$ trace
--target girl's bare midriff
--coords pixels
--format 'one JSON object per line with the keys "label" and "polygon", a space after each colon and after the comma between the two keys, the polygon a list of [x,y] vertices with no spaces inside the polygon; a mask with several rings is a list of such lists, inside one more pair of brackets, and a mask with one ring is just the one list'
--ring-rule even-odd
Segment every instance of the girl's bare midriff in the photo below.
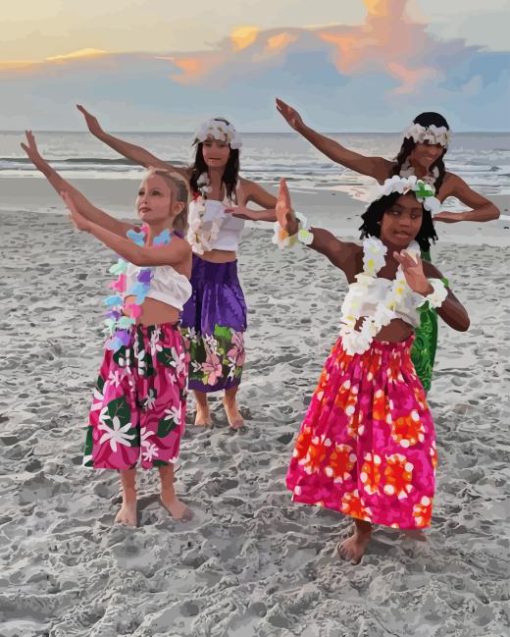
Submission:
{"label": "girl's bare midriff", "polygon": [[207,251],[199,257],[209,262],[218,263],[225,263],[234,261],[237,259],[237,255],[235,251],[212,249],[214,250]]}
{"label": "girl's bare midriff", "polygon": [[[179,320],[179,310],[176,308],[161,301],[155,299],[147,298],[142,305],[142,313],[136,324],[141,324],[146,326],[167,323],[176,324]],[[126,296],[126,303],[133,303],[135,300],[135,296]]]}
{"label": "girl's bare midriff", "polygon": [[[383,327],[375,337],[375,341],[398,342],[406,341],[414,332],[413,327],[401,319],[393,319],[389,324]],[[356,329],[360,329],[364,319],[362,316],[356,324]]]}

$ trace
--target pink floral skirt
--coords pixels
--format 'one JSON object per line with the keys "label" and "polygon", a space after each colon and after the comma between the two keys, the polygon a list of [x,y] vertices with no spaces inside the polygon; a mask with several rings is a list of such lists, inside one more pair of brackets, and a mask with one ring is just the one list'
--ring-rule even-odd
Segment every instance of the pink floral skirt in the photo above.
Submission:
{"label": "pink floral skirt", "polygon": [[129,347],[123,347],[114,353],[106,349],[94,392],[87,430],[83,465],[99,469],[111,469],[124,470],[139,466],[146,469],[156,466],[163,466],[175,462],[179,454],[180,440],[185,428],[186,396],[189,358],[180,332],[173,324],[165,324],[146,326],[139,325],[132,328],[132,341]]}
{"label": "pink floral skirt", "polygon": [[365,521],[402,529],[424,528],[430,525],[435,483],[435,469],[437,462],[434,426],[423,388],[416,374],[410,355],[413,338],[399,343],[374,341],[364,354],[351,356],[345,352],[339,338],[327,359],[300,430],[287,474],[287,487],[293,492],[293,501],[323,506]]}

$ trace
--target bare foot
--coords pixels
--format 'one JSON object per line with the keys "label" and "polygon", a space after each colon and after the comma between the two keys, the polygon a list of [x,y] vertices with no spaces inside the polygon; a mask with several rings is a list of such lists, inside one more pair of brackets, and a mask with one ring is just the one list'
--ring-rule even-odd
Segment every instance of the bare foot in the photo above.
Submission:
{"label": "bare foot", "polygon": [[160,494],[160,500],[162,505],[171,515],[176,520],[186,522],[191,520],[193,517],[193,512],[181,501],[173,494]]}
{"label": "bare foot", "polygon": [[130,498],[124,498],[120,509],[115,518],[115,523],[124,524],[129,526],[136,527],[138,520],[137,507],[136,496],[134,499]]}
{"label": "bare foot", "polygon": [[239,429],[243,427],[245,423],[243,418],[239,411],[236,401],[232,403],[224,399],[223,402],[228,422],[230,427],[235,430]]}
{"label": "bare foot", "polygon": [[359,523],[357,523],[353,535],[339,544],[337,547],[337,551],[340,557],[346,560],[350,560],[354,564],[358,564],[363,556],[371,538],[371,526],[365,523],[366,527],[360,527]]}
{"label": "bare foot", "polygon": [[208,407],[205,408],[198,405],[197,407],[194,426],[209,427],[213,424],[212,423],[210,412]]}

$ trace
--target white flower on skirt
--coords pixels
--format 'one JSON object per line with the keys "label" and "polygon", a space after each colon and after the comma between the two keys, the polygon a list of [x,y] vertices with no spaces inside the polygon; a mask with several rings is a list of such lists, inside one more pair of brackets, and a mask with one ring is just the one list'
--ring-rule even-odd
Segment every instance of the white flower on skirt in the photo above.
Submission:
{"label": "white flower on skirt", "polygon": [[90,411],[94,411],[102,409],[102,406],[104,397],[104,393],[100,393],[102,392],[96,387],[93,391],[93,403]]}
{"label": "white flower on skirt", "polygon": [[214,354],[218,355],[218,343],[214,335],[210,335],[206,334],[202,336],[204,341],[205,341],[206,349],[211,350]]}
{"label": "white flower on skirt", "polygon": [[119,419],[116,415],[111,421],[112,427],[108,426],[104,421],[99,424],[99,429],[105,432],[99,441],[100,445],[108,441],[113,452],[117,452],[117,444],[126,446],[130,446],[130,441],[134,439],[135,435],[126,433],[133,427],[130,422],[122,426]]}
{"label": "white flower on skirt", "polygon": [[116,387],[119,387],[125,375],[125,370],[114,370],[116,371],[111,370],[109,375],[108,378],[107,383],[112,384]]}
{"label": "white flower on skirt", "polygon": [[173,406],[169,409],[166,409],[164,413],[164,420],[173,420],[176,424],[180,424],[181,420],[182,410],[180,403],[178,407]]}
{"label": "white flower on skirt", "polygon": [[148,410],[152,410],[154,407],[156,403],[156,397],[153,389],[149,389],[148,395],[144,402],[144,408]]}
{"label": "white flower on skirt", "polygon": [[176,372],[177,376],[181,376],[187,372],[186,356],[184,352],[179,355],[174,347],[171,348],[173,360],[171,364],[175,367]]}
{"label": "white flower on skirt", "polygon": [[145,427],[142,427],[140,431],[140,435],[141,447],[145,447],[151,444],[152,443],[148,442],[147,441],[149,437],[154,435],[154,431],[149,430]]}
{"label": "white flower on skirt", "polygon": [[236,367],[235,363],[231,361],[228,361],[229,373],[228,371],[227,379],[229,380],[234,379]]}
{"label": "white flower on skirt", "polygon": [[159,341],[161,336],[161,330],[158,326],[151,335],[150,342],[151,355],[154,356],[159,352],[163,351],[163,348]]}
{"label": "white flower on skirt", "polygon": [[192,371],[195,372],[200,372],[202,367],[201,363],[194,360],[191,362]]}
{"label": "white flower on skirt", "polygon": [[146,355],[146,350],[142,349],[135,353],[135,355],[137,360],[137,366],[139,374],[144,375],[147,367],[147,363],[145,359]]}
{"label": "white flower on skirt", "polygon": [[193,342],[197,342],[200,340],[196,330],[194,327],[189,327],[191,328],[187,328],[187,337]]}
{"label": "white flower on skirt", "polygon": [[158,447],[154,444],[148,443],[147,442],[145,447],[144,445],[144,450],[142,453],[142,458],[150,463],[153,459],[158,457]]}

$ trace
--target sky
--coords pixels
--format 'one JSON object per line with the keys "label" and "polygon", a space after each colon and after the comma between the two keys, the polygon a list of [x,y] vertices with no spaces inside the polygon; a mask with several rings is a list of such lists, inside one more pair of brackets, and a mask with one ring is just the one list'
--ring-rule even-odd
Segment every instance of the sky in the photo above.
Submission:
{"label": "sky", "polygon": [[83,124],[73,105],[79,101],[97,114],[108,129],[129,131],[190,131],[213,114],[229,117],[241,131],[282,131],[287,129],[273,107],[276,95],[296,106],[313,126],[326,131],[399,131],[419,112],[432,109],[444,113],[455,131],[510,131],[506,112],[510,103],[510,43],[507,36],[510,13],[510,0],[316,0],[307,3],[302,0],[195,0],[182,4],[166,0],[22,0],[0,0],[0,80],[2,88],[1,130],[83,130]]}

